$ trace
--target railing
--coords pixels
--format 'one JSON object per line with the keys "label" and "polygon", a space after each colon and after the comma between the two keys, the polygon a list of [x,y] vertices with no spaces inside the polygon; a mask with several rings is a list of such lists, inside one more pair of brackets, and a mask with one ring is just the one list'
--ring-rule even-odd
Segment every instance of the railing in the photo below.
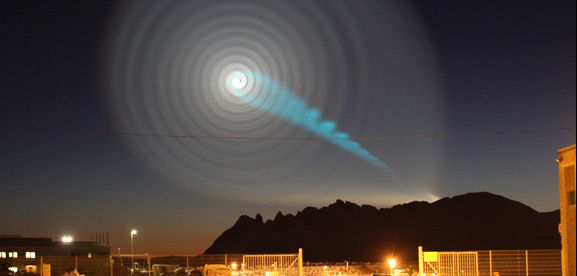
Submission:
{"label": "railing", "polygon": [[479,251],[480,275],[519,276],[557,276],[562,274],[561,269],[561,250],[488,250],[486,251]]}
{"label": "railing", "polygon": [[242,264],[245,266],[241,269],[249,275],[262,276],[303,276],[302,248],[297,254],[261,254],[243,255],[243,259]]}
{"label": "railing", "polygon": [[[154,257],[146,255],[135,255],[132,258],[130,254],[125,254],[121,255],[111,255],[113,266],[113,276],[130,276],[131,260],[134,259],[137,276],[148,276],[141,273],[146,273],[150,272],[151,276],[168,275],[183,273],[190,274],[191,271],[198,271],[206,264],[219,264],[230,265],[234,263],[241,265],[243,255],[239,254],[213,254],[190,256],[191,255],[169,256],[162,256]],[[135,276],[133,271],[132,276]]]}
{"label": "railing", "polygon": [[562,274],[561,261],[561,250],[557,249],[551,249],[549,250],[489,250],[462,252],[422,252],[421,249],[419,255],[420,263],[420,271],[422,275],[449,276],[558,276]]}
{"label": "railing", "polygon": [[[110,275],[111,264],[109,255],[103,256],[36,256],[33,258],[27,258],[23,257],[0,260],[0,270],[8,269],[12,271],[14,275],[58,276],[67,275],[90,275],[105,276]],[[9,274],[5,271],[0,271],[0,275]]]}
{"label": "railing", "polygon": [[294,276],[298,275],[298,262],[299,254],[267,254],[265,255],[243,255],[243,262],[244,266],[243,270],[247,271],[250,275],[254,275],[277,276],[277,275]]}
{"label": "railing", "polygon": [[478,261],[478,254],[474,251],[465,251],[463,252],[424,252],[424,266],[423,271],[425,275],[452,276],[479,276]]}

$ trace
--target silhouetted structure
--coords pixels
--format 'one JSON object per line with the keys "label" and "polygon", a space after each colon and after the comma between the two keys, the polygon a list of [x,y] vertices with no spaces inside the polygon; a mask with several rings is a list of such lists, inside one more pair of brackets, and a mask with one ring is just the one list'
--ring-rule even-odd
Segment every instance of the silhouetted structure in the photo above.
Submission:
{"label": "silhouetted structure", "polygon": [[559,164],[560,213],[560,218],[559,231],[561,235],[562,249],[563,276],[574,276],[576,272],[576,197],[575,193],[576,189],[576,177],[575,173],[576,161],[576,146],[574,145],[558,150],[557,160]]}
{"label": "silhouetted structure", "polygon": [[62,275],[63,273],[72,271],[76,268],[86,268],[85,271],[96,272],[102,272],[97,275],[105,275],[109,265],[109,254],[110,250],[108,246],[97,242],[77,241],[73,241],[66,243],[59,241],[54,241],[50,238],[38,237],[24,237],[17,235],[2,235],[0,238],[0,268],[4,270],[8,268],[21,272],[25,272],[31,274],[41,274],[42,265],[50,264],[50,269],[54,275]]}

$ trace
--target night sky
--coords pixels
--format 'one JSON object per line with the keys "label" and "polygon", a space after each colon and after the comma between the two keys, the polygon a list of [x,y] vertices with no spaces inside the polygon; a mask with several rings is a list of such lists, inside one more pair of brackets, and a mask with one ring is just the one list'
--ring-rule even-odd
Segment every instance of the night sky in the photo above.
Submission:
{"label": "night sky", "polygon": [[[293,214],[307,206],[321,207],[340,199],[382,207],[417,200],[433,201],[439,198],[483,190],[520,201],[541,212],[559,209],[556,150],[575,143],[576,110],[575,1],[553,1],[245,1],[117,1],[4,1],[0,6],[1,19],[0,110],[0,234],[59,237],[67,233],[79,240],[89,240],[92,234],[110,232],[112,250],[128,253],[131,228],[140,230],[135,240],[135,251],[156,254],[200,254],[241,215],[261,213],[268,220],[280,211]],[[239,73],[246,78],[239,91],[231,88]],[[286,103],[288,98],[307,107],[299,110]],[[493,132],[509,134],[463,136]],[[263,99],[256,104],[244,98]]]}

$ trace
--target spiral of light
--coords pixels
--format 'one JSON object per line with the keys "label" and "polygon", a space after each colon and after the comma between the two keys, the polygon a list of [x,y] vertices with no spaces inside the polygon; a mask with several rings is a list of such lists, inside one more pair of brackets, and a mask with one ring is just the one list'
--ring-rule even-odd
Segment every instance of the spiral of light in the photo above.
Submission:
{"label": "spiral of light", "polygon": [[[310,131],[246,102],[243,98],[266,100],[266,80],[256,81],[245,72],[263,75],[289,88],[301,99],[320,110],[332,121],[337,122],[352,135],[366,135],[359,131],[368,126],[377,130],[388,128],[381,120],[368,119],[366,112],[372,104],[371,94],[417,93],[415,89],[405,89],[415,85],[410,76],[400,75],[399,70],[415,70],[419,87],[424,85],[435,86],[429,75],[430,65],[414,57],[408,59],[410,66],[401,65],[419,44],[406,30],[412,30],[412,22],[402,16],[407,8],[397,3],[334,1],[133,1],[119,6],[109,30],[106,69],[110,106],[121,128],[131,132],[210,137],[311,137]],[[338,148],[320,140],[306,143],[278,140],[254,141],[227,139],[169,139],[158,137],[131,137],[129,142],[143,158],[174,182],[211,195],[256,200],[272,195],[298,197],[317,189],[323,178],[350,160]],[[431,125],[438,125],[438,117],[428,114],[413,119]],[[387,105],[399,103],[392,101],[371,109],[379,111],[369,116],[385,116]],[[429,102],[432,110],[438,110],[426,92],[421,100]],[[386,155],[377,157],[388,163]]]}
{"label": "spiral of light", "polygon": [[[319,136],[325,138],[330,142],[351,153],[388,173],[393,175],[394,173],[387,165],[361,146],[358,142],[350,140],[350,135],[339,130],[336,123],[322,118],[322,112],[315,108],[311,107],[287,88],[265,76],[251,72],[233,72],[229,85],[231,92],[248,104],[257,108],[278,116],[295,124],[305,128]],[[267,83],[261,87],[266,95],[267,100],[252,96],[247,89],[247,84],[249,79],[260,84]]]}

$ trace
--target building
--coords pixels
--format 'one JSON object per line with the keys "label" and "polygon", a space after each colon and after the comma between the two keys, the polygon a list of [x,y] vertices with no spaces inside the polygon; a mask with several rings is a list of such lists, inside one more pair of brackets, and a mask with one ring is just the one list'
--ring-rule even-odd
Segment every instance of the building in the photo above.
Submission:
{"label": "building", "polygon": [[559,165],[560,217],[559,231],[561,236],[562,248],[562,262],[563,276],[572,276],[576,275],[576,193],[576,177],[575,173],[576,163],[576,146],[574,145],[558,150],[558,156],[556,160]]}
{"label": "building", "polygon": [[17,235],[0,235],[0,275],[8,275],[17,273],[36,274],[48,275],[48,271],[54,275],[59,275],[76,270],[83,274],[97,274],[108,275],[104,273],[110,268],[110,250],[109,246],[98,242],[82,241],[72,241],[68,242],[54,241],[50,238],[24,237]]}

